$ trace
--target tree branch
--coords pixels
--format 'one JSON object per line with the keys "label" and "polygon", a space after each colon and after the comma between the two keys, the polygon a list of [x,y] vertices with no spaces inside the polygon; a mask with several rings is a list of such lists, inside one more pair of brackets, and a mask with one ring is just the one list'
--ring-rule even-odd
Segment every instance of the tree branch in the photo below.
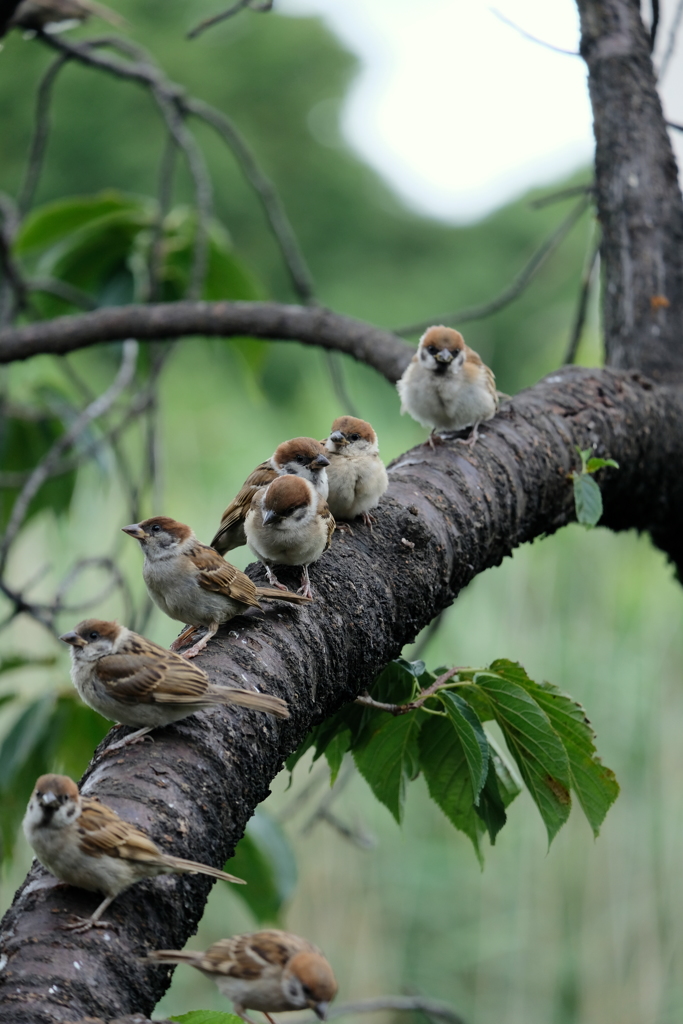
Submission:
{"label": "tree branch", "polygon": [[[357,529],[352,537],[335,535],[332,548],[311,570],[317,598],[307,609],[276,609],[235,619],[213,639],[199,661],[215,684],[259,686],[288,700],[292,718],[282,723],[236,708],[203,712],[155,734],[155,743],[101,758],[101,746],[84,779],[85,791],[97,794],[172,853],[222,866],[241,836],[246,823],[288,755],[313,726],[369,686],[378,671],[480,572],[501,562],[516,546],[574,521],[573,490],[567,474],[578,465],[575,445],[618,459],[622,469],[600,471],[606,527],[650,530],[656,542],[683,566],[683,476],[683,395],[676,389],[655,386],[637,374],[570,367],[515,397],[485,428],[473,452],[451,442],[432,451],[424,444],[403,455],[390,468],[390,489],[381,504],[375,531]],[[175,877],[141,883],[115,901],[110,911],[111,931],[76,936],[56,930],[67,913],[88,914],[98,897],[72,888],[36,888],[48,875],[35,865],[3,921],[0,943],[0,1024],[50,1024],[89,1015],[111,1018],[136,1010],[148,1014],[168,984],[170,972],[140,959],[150,948],[182,948],[196,926],[211,884],[205,878]],[[252,565],[249,573],[260,582],[263,572]]]}
{"label": "tree branch", "polygon": [[396,335],[362,321],[318,307],[306,307],[267,302],[182,302],[109,307],[83,314],[64,317],[0,331],[0,364],[25,359],[38,354],[63,354],[102,342],[134,337],[142,341],[198,336],[248,336],[278,340],[294,340],[347,354],[374,368],[393,383],[399,378],[415,350]]}

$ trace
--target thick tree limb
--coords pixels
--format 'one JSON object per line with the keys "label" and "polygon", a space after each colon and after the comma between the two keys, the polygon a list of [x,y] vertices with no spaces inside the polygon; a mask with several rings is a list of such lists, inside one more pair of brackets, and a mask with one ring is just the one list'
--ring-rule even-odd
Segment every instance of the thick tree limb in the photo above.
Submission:
{"label": "thick tree limb", "polygon": [[319,307],[306,307],[269,302],[182,302],[108,307],[89,313],[64,317],[0,331],[0,364],[47,353],[60,355],[101,342],[134,337],[141,341],[197,336],[243,336],[296,341],[347,354],[375,369],[393,383],[399,378],[415,350],[396,335],[362,321]]}
{"label": "thick tree limb", "polygon": [[[220,866],[233,849],[256,805],[267,796],[269,783],[310,728],[368,686],[377,672],[482,570],[498,564],[515,546],[554,531],[575,518],[569,472],[578,465],[575,444],[618,459],[621,469],[601,473],[606,527],[650,530],[657,543],[683,566],[683,476],[683,397],[679,390],[657,387],[637,374],[571,368],[562,369],[505,405],[471,452],[456,444],[413,449],[391,465],[391,488],[381,505],[375,530],[358,527],[352,537],[336,535],[331,551],[311,570],[317,599],[309,609],[279,609],[234,620],[210,643],[200,662],[215,683],[257,686],[288,699],[293,717],[283,724],[239,709],[205,712],[156,734],[155,741],[94,762],[84,777],[86,791],[95,793],[173,853]],[[70,888],[36,889],[47,873],[34,866],[3,921],[0,942],[0,1023],[5,1024],[56,1024],[89,1015],[110,1018],[137,1010],[148,1014],[168,984],[169,969],[147,965],[140,958],[151,948],[181,948],[195,929],[211,884],[202,878],[166,878],[136,886],[110,907],[111,931],[77,936],[56,930],[66,913],[89,914],[98,897]]]}
{"label": "thick tree limb", "polygon": [[596,195],[603,236],[601,253],[604,265],[604,324],[608,365],[638,369],[655,379],[683,382],[683,202],[678,184],[676,164],[658,96],[650,54],[650,42],[635,0],[577,0],[582,26],[581,53],[587,63],[596,142]]}

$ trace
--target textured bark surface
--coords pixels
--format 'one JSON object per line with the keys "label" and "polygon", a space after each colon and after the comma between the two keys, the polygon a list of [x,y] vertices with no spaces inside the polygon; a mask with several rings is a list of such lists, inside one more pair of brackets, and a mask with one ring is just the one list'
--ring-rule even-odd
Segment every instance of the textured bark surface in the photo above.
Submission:
{"label": "textured bark surface", "polygon": [[345,353],[374,368],[393,383],[399,378],[414,353],[414,348],[392,333],[365,322],[318,307],[307,307],[270,302],[201,302],[181,301],[176,303],[108,307],[89,313],[64,317],[0,331],[0,364],[25,359],[41,353],[62,354],[105,341],[122,340],[131,336],[143,341],[184,337],[195,335],[228,337],[248,335],[267,339],[289,339]]}
{"label": "textured bark surface", "polygon": [[641,19],[638,0],[578,0],[582,30],[581,53],[587,63],[596,142],[596,181],[598,212],[603,234],[602,251],[604,271],[604,324],[608,364],[614,367],[637,368],[656,380],[683,381],[683,202],[678,184],[676,164],[658,96],[649,48],[649,39]]}
{"label": "textured bark surface", "polygon": [[[478,572],[498,564],[516,545],[554,531],[574,518],[572,487],[566,475],[578,464],[575,444],[617,459],[622,469],[602,471],[606,527],[648,529],[663,547],[683,560],[679,526],[683,516],[683,397],[679,390],[659,388],[636,374],[568,369],[558,372],[505,405],[496,419],[482,427],[482,437],[472,452],[455,443],[430,450],[425,444],[405,454],[390,467],[390,490],[382,502],[374,532],[358,525],[352,537],[336,533],[332,548],[311,571],[317,600],[307,609],[279,609],[233,620],[210,644],[199,661],[215,683],[257,686],[287,699],[293,716],[285,723],[237,709],[208,711],[155,734],[155,740],[93,762],[84,778],[85,791],[101,797],[127,819],[146,829],[166,851],[219,866],[231,853],[256,805],[267,796],[270,782],[311,726],[354,697]],[[200,877],[168,877],[140,884],[116,900],[106,915],[112,928],[77,937],[57,929],[68,913],[89,914],[99,898],[68,887],[36,888],[50,876],[35,865],[3,920],[0,941],[0,1023],[7,1024],[53,1024],[91,1015],[108,1019],[137,1011],[149,1014],[168,984],[170,969],[147,965],[141,958],[151,948],[182,948],[195,930],[212,882]],[[264,575],[254,566],[250,574],[261,581]],[[297,577],[284,571],[285,581],[292,585]]]}

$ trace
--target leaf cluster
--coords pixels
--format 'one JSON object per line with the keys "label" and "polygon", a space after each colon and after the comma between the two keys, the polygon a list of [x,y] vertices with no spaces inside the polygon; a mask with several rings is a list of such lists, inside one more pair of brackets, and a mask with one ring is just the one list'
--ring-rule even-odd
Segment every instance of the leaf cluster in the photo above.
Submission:
{"label": "leaf cluster", "polygon": [[573,470],[571,477],[573,484],[576,514],[578,522],[590,528],[596,526],[602,516],[603,506],[600,488],[593,478],[592,474],[605,467],[620,468],[616,460],[597,457],[593,457],[591,448],[584,450],[576,446],[581,459],[581,468],[579,472]]}
{"label": "leaf cluster", "polygon": [[[573,790],[595,835],[620,790],[613,772],[604,766],[596,753],[595,736],[582,706],[551,683],[534,683],[519,664],[501,658],[484,669],[463,669],[440,676],[425,670],[424,663],[399,659],[389,664],[376,680],[369,695],[376,704],[393,705],[392,711],[354,701],[313,729],[299,749],[286,763],[290,771],[307,750],[314,749],[314,760],[325,755],[334,781],[347,751],[379,801],[389,809],[399,824],[403,819],[408,783],[423,774],[430,796],[455,827],[470,837],[479,860],[483,860],[482,840],[487,833],[492,845],[507,819],[507,808],[522,789],[516,772],[536,803],[551,842],[570,814]],[[498,724],[516,770],[483,725],[487,720]]]}

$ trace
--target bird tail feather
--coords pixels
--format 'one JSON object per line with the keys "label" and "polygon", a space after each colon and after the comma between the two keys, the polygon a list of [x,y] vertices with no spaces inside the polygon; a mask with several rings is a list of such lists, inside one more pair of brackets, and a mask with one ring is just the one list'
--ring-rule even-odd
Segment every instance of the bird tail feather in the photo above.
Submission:
{"label": "bird tail feather", "polygon": [[302,604],[311,603],[312,599],[291,591],[280,590],[276,588],[258,587],[256,593],[258,599],[289,601],[293,603]]}
{"label": "bird tail feather", "polygon": [[188,964],[193,965],[198,962],[203,958],[203,954],[196,951],[156,950],[149,952],[146,958],[162,964]]}
{"label": "bird tail feather", "polygon": [[285,719],[291,716],[286,702],[280,698],[272,695],[242,689],[213,686],[210,692],[220,703],[258,710]]}
{"label": "bird tail feather", "polygon": [[207,875],[211,877],[238,884],[247,884],[245,880],[213,867],[169,855],[165,859],[168,866],[180,873],[199,873]]}

